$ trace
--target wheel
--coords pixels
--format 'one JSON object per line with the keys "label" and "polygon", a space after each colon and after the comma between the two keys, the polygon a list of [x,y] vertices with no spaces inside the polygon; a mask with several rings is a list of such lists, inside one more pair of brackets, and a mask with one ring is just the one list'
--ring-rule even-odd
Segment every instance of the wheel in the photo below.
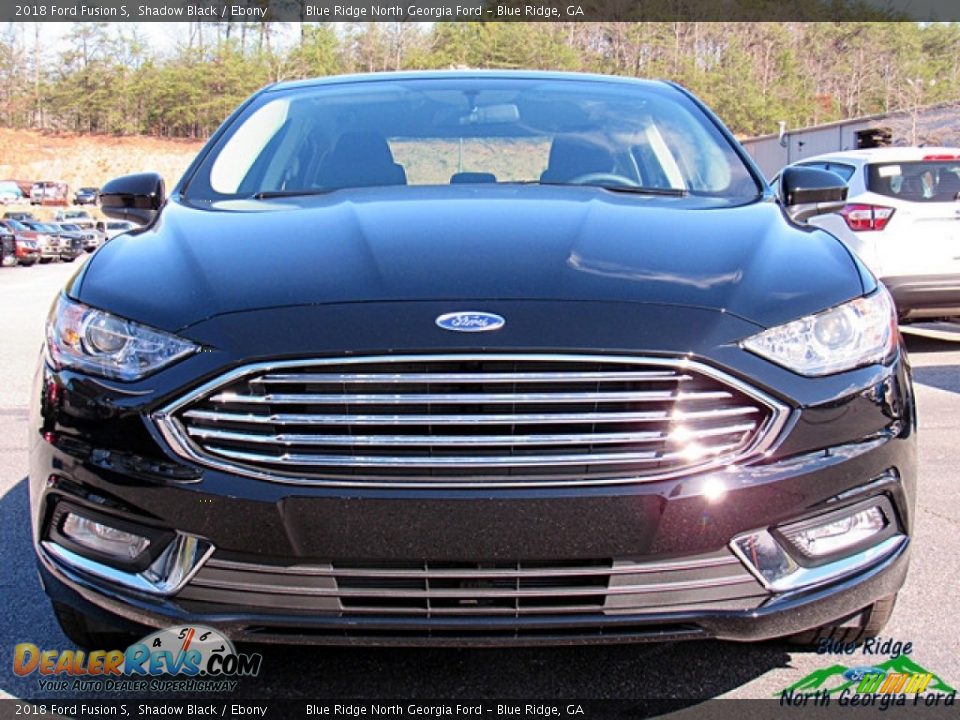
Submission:
{"label": "wheel", "polygon": [[37,260],[33,259],[34,260],[20,260],[18,261],[20,265],[26,267],[30,267],[36,264]]}
{"label": "wheel", "polygon": [[820,627],[802,632],[787,638],[790,643],[799,645],[816,646],[824,639],[843,643],[858,643],[864,639],[878,635],[889,621],[895,606],[897,593],[883,598],[853,615]]}
{"label": "wheel", "polygon": [[99,619],[87,615],[69,606],[58,603],[53,603],[53,610],[58,623],[63,632],[71,642],[84,649],[95,650],[125,649],[141,637],[141,635],[119,629]]}
{"label": "wheel", "polygon": [[72,263],[77,258],[74,256],[72,257],[63,257],[60,259],[64,262]]}
{"label": "wheel", "polygon": [[52,258],[46,257],[48,258],[40,258],[39,263],[42,264],[47,264],[51,262]]}

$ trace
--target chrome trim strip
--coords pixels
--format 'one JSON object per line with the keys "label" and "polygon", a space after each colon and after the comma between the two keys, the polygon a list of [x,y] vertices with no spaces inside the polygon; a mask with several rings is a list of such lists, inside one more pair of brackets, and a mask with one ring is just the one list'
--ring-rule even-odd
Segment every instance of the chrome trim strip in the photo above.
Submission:
{"label": "chrome trim strip", "polygon": [[[450,373],[344,374],[300,373],[267,374],[251,382],[266,383],[279,383],[394,384],[400,382],[412,384],[435,383],[535,383],[591,381],[608,382],[637,381],[656,381],[683,382],[691,380],[691,376],[670,371],[647,371],[612,373],[597,371],[561,372]],[[515,356],[507,358],[501,355],[497,358],[520,359]],[[394,358],[380,358],[379,360],[391,360]],[[460,356],[445,356],[452,359]],[[476,360],[479,356],[470,356]],[[435,359],[439,356],[429,356]]]}
{"label": "chrome trim strip", "polygon": [[147,569],[139,573],[127,572],[79,555],[50,540],[41,541],[40,545],[49,556],[72,570],[88,574],[126,588],[153,595],[164,596],[174,595],[192,580],[199,570],[215,551],[215,547],[209,542],[196,536],[178,533],[168,546]]}
{"label": "chrome trim strip", "polygon": [[207,400],[212,403],[267,404],[309,405],[314,404],[355,405],[486,404],[520,404],[524,403],[563,404],[610,402],[690,402],[729,399],[733,395],[724,391],[710,391],[679,393],[668,391],[638,391],[630,392],[558,393],[414,394],[308,394],[284,394],[242,395],[234,392],[220,393]]}
{"label": "chrome trim strip", "polygon": [[299,414],[283,414],[261,415],[198,410],[189,410],[183,413],[185,417],[217,421],[278,425],[348,425],[381,426],[435,425],[456,426],[460,425],[573,424],[628,422],[655,422],[673,419],[679,421],[733,417],[757,413],[757,407],[747,406],[694,412],[657,411],[512,414],[448,415],[424,414],[380,415],[341,414],[333,415]]}
{"label": "chrome trim strip", "polygon": [[[274,465],[333,467],[365,467],[476,468],[507,468],[511,467],[600,465],[609,464],[642,464],[666,462],[684,458],[684,452],[660,453],[653,451],[636,453],[630,452],[559,455],[469,456],[373,456],[351,455],[314,455],[299,453],[284,453],[280,455],[271,455],[234,450],[209,444],[207,451],[231,459]],[[735,449],[738,443],[704,449],[704,456],[715,455]]]}
{"label": "chrome trim strip", "polygon": [[693,590],[742,584],[756,587],[753,578],[744,575],[726,577],[633,585],[611,586],[602,585],[590,586],[569,586],[549,588],[431,588],[427,589],[375,588],[325,588],[263,584],[252,585],[244,581],[215,580],[197,576],[190,586],[268,594],[345,598],[362,597],[420,599],[459,599],[494,598],[555,597],[629,595]]}
{"label": "chrome trim strip", "polygon": [[[790,415],[789,407],[743,382],[707,365],[690,359],[637,357],[608,355],[533,353],[473,354],[371,356],[311,359],[254,363],[234,369],[198,387],[152,414],[150,418],[174,454],[202,465],[231,474],[287,484],[331,487],[434,488],[557,487],[612,485],[650,482],[698,473],[732,463],[745,463],[760,457],[776,443]],[[756,434],[752,443],[731,457],[718,457],[701,464],[674,469],[667,472],[642,476],[623,476],[611,478],[582,478],[577,480],[544,478],[511,480],[478,478],[409,480],[394,478],[370,480],[357,479],[291,477],[241,466],[220,460],[205,453],[191,439],[173,414],[193,401],[243,377],[280,369],[305,368],[326,365],[352,365],[464,360],[582,362],[643,366],[672,367],[679,373],[694,372],[712,378],[747,395],[770,410],[770,416]]]}
{"label": "chrome trim strip", "polygon": [[547,567],[491,568],[427,568],[409,569],[369,568],[306,565],[302,566],[275,566],[240,562],[211,558],[206,564],[207,569],[243,572],[310,577],[356,577],[376,579],[474,578],[482,579],[560,577],[569,576],[580,577],[591,576],[606,577],[612,575],[643,574],[689,570],[695,570],[732,565],[740,567],[740,561],[733,555],[720,556],[670,562],[632,563],[617,563],[611,566],[591,566],[573,567],[569,566]]}
{"label": "chrome trim strip", "polygon": [[848,557],[818,567],[802,567],[790,559],[793,570],[786,576],[772,583],[768,581],[736,544],[736,539],[749,535],[770,534],[765,530],[740,534],[730,542],[729,547],[751,573],[765,588],[774,593],[782,593],[824,585],[864,569],[891,555],[909,540],[906,535],[898,534],[888,538],[877,544]]}
{"label": "chrome trim strip", "polygon": [[[637,444],[667,442],[669,435],[659,431],[591,434],[497,435],[436,436],[422,435],[309,435],[292,433],[271,435],[196,426],[189,426],[186,430],[190,436],[208,439],[230,440],[244,443],[286,446],[293,445],[338,446],[373,446],[402,447],[409,446],[474,447],[505,445],[516,446],[527,446],[630,443]],[[751,422],[689,431],[688,439],[695,440],[703,438],[750,432],[756,429],[756,423]]]}

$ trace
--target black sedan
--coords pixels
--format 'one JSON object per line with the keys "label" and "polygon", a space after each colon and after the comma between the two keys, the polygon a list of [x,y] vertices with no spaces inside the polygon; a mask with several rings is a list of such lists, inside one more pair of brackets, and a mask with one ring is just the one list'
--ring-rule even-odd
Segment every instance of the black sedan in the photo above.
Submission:
{"label": "black sedan", "polygon": [[841,207],[845,192],[835,175],[807,168],[784,171],[781,203],[731,134],[696,98],[675,84],[566,74],[460,72],[342,77],[274,85],[255,95],[223,123],[168,197],[157,174],[114,179],[100,193],[104,213],[144,225],[99,249],[54,304],[36,378],[30,440],[32,525],[42,581],[65,632],[78,643],[102,648],[104,629],[209,625],[235,641],[337,644],[534,644],[717,638],[857,639],[882,629],[905,577],[914,518],[916,423],[910,376],[889,294],[840,241],[803,220]]}

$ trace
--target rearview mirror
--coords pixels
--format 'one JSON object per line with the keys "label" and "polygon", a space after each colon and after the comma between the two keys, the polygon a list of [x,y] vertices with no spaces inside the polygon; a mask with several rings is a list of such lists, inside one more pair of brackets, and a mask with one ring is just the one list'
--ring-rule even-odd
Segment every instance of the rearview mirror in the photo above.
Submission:
{"label": "rearview mirror", "polygon": [[459,125],[480,125],[504,123],[514,123],[520,120],[520,115],[518,106],[514,104],[495,104],[486,106],[473,108],[469,114],[459,117]]}
{"label": "rearview mirror", "polygon": [[794,166],[785,168],[780,177],[779,195],[790,218],[796,222],[803,222],[812,217],[839,211],[844,207],[848,190],[842,179],[832,172],[815,168]]}
{"label": "rearview mirror", "polygon": [[157,173],[139,173],[116,178],[106,183],[100,190],[100,201],[102,212],[111,218],[130,221],[142,225],[151,223],[165,200],[165,187],[163,179]]}

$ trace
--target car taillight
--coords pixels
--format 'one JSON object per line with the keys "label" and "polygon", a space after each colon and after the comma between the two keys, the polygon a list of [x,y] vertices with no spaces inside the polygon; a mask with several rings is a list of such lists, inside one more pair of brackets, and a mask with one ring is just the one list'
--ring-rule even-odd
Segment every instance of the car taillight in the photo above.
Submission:
{"label": "car taillight", "polygon": [[854,231],[879,231],[883,230],[895,212],[894,208],[865,204],[847,204],[840,212],[850,229]]}

